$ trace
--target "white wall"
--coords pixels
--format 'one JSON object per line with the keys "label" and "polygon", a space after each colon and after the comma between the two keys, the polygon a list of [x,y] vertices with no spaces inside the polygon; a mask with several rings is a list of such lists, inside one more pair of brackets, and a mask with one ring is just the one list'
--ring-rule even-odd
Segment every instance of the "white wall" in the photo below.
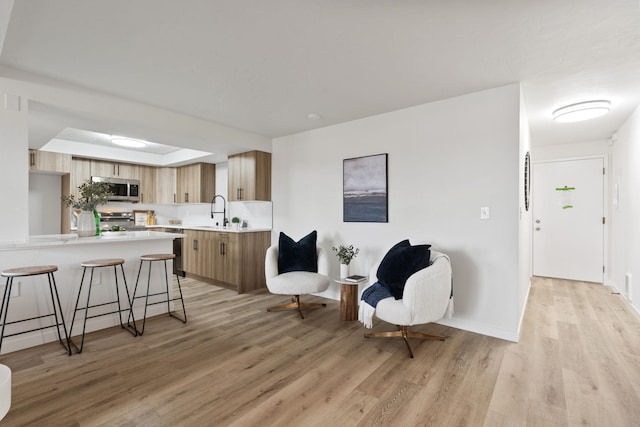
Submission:
{"label": "white wall", "polygon": [[[529,125],[523,99],[521,93],[520,104],[520,116],[519,127],[520,133],[520,148],[519,187],[522,191],[519,191],[519,247],[518,251],[519,261],[518,309],[520,314],[518,333],[523,319],[530,288],[532,273],[532,217],[531,192],[529,188],[529,208],[526,207],[524,196],[524,170],[525,156],[528,151],[531,157],[531,138]],[[529,173],[529,177],[531,176],[531,160],[530,158]],[[529,187],[531,181],[529,178]]]}
{"label": "white wall", "polygon": [[61,234],[61,212],[59,208],[61,201],[61,175],[37,173],[29,173],[29,235]]}
{"label": "white wall", "polygon": [[[368,274],[370,266],[381,257],[391,245],[405,238],[432,243],[434,249],[448,253],[452,258],[456,315],[447,324],[457,327],[516,341],[519,319],[519,248],[520,142],[520,88],[514,84],[290,136],[274,139],[272,152],[273,194],[273,243],[277,242],[279,232],[283,231],[296,240],[314,229],[318,230],[319,243],[332,254],[331,247],[341,243],[353,244],[362,251],[352,263],[352,272]],[[388,152],[389,223],[342,223],[342,159]],[[480,220],[481,206],[491,207],[491,220]],[[325,295],[337,299],[339,290],[333,283]],[[338,259],[333,257],[332,275],[338,275]]]}
{"label": "white wall", "polygon": [[[634,112],[618,131],[618,137],[612,148],[612,172],[611,176],[612,186],[611,228],[612,252],[610,267],[610,275],[611,284],[624,294],[625,290],[625,274],[632,274],[632,289],[628,297],[636,310],[640,313],[640,265],[638,261],[640,257],[640,206],[640,166],[640,108],[637,108]],[[619,189],[619,197],[616,204],[616,183]]]}
{"label": "white wall", "polygon": [[[28,234],[28,114],[25,100],[15,88],[3,85],[0,78],[0,144],[2,159],[2,166],[0,170],[0,186],[3,202],[0,211],[0,241],[10,241],[23,240]],[[7,96],[13,105],[6,109],[5,100]]]}

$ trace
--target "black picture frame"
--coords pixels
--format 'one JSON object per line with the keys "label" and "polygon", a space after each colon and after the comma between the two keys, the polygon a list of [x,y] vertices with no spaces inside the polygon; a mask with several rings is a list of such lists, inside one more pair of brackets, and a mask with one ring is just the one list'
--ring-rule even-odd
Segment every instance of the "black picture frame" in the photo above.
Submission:
{"label": "black picture frame", "polygon": [[347,159],[343,159],[343,222],[365,222],[388,223],[388,153],[379,154]]}

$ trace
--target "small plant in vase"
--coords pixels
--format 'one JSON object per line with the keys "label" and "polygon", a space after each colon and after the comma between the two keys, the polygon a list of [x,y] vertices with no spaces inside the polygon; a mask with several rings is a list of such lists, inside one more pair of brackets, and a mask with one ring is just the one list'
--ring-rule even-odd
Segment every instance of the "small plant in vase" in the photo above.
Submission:
{"label": "small plant in vase", "polygon": [[99,234],[99,217],[96,210],[97,206],[107,203],[109,196],[113,194],[108,183],[102,182],[93,182],[89,180],[78,187],[79,192],[79,196],[73,195],[62,196],[62,200],[65,205],[81,212],[80,213],[74,212],[77,216],[77,232],[79,237],[87,237]]}
{"label": "small plant in vase", "polygon": [[234,224],[235,228],[240,228],[240,221],[241,221],[239,217],[233,217],[231,220],[232,223]]}
{"label": "small plant in vase", "polygon": [[359,248],[356,248],[352,245],[338,245],[340,246],[331,248],[338,253],[336,254],[340,261],[340,277],[343,278],[349,276],[349,265],[352,259],[356,257],[359,252]]}

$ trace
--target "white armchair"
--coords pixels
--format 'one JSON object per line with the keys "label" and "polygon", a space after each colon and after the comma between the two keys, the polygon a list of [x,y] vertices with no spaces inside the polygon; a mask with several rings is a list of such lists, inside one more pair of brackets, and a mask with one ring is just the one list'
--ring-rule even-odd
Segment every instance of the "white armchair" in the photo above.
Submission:
{"label": "white armchair", "polygon": [[271,293],[283,295],[293,295],[292,302],[287,304],[270,307],[266,311],[294,309],[298,311],[302,319],[305,319],[301,309],[310,307],[327,306],[323,303],[301,303],[299,296],[305,294],[310,294],[322,292],[328,289],[330,281],[329,276],[329,259],[325,250],[321,247],[317,247],[317,260],[318,272],[299,271],[295,271],[279,274],[278,269],[278,245],[273,245],[267,249],[265,260],[265,271],[267,287]]}
{"label": "white armchair", "polygon": [[[398,326],[399,331],[366,333],[364,337],[402,337],[408,349],[410,357],[413,358],[413,351],[408,338],[444,340],[444,336],[429,335],[424,333],[409,331],[408,326],[430,323],[442,319],[448,311],[452,309],[452,273],[450,261],[448,256],[439,252],[431,251],[431,265],[411,275],[405,283],[402,299],[386,298],[379,301],[375,310],[375,317]],[[371,268],[369,287],[377,281],[378,263]]]}

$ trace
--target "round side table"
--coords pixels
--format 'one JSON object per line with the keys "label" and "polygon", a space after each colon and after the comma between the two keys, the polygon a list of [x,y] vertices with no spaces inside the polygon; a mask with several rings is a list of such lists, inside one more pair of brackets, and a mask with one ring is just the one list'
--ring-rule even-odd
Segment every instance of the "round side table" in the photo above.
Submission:
{"label": "round side table", "polygon": [[358,319],[358,303],[359,285],[366,283],[368,277],[365,277],[357,282],[345,280],[345,278],[336,278],[333,280],[341,285],[340,296],[340,319],[346,321],[354,321]]}

